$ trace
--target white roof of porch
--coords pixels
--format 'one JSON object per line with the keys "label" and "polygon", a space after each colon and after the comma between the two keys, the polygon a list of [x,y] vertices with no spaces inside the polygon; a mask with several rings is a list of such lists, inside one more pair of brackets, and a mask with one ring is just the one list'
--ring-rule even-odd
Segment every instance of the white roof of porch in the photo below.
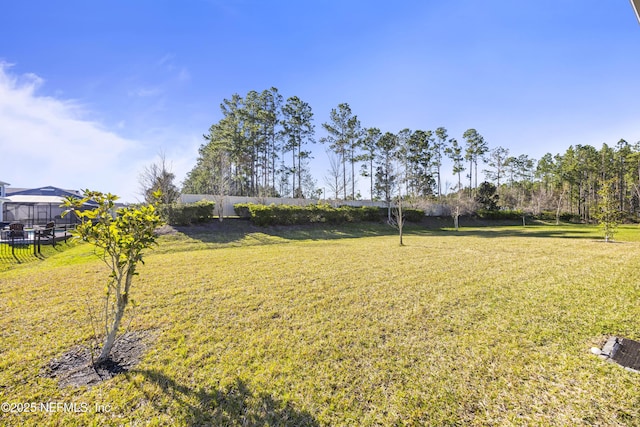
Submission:
{"label": "white roof of porch", "polygon": [[46,204],[55,204],[60,205],[64,202],[64,198],[59,196],[51,196],[29,195],[11,195],[6,198],[8,202],[12,203],[31,204],[43,203]]}

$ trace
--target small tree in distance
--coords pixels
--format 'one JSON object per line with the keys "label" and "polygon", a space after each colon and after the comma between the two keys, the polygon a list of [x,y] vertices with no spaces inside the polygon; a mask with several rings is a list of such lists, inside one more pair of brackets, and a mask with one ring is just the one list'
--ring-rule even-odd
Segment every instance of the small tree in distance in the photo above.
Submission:
{"label": "small tree in distance", "polygon": [[491,210],[498,210],[499,197],[496,192],[497,192],[496,186],[486,181],[480,185],[477,191],[477,195],[475,197],[475,201],[480,204],[482,209]]}
{"label": "small tree in distance", "polygon": [[597,220],[604,232],[605,242],[608,242],[613,239],[617,227],[621,221],[621,213],[618,208],[618,201],[616,197],[615,187],[616,179],[610,179],[612,180],[605,181],[598,192],[600,199],[597,208],[595,216]]}
{"label": "small tree in distance", "polygon": [[159,153],[160,161],[145,167],[143,171],[139,176],[139,181],[144,198],[146,203],[155,203],[154,192],[161,191],[161,199],[158,201],[163,204],[169,205],[177,201],[180,196],[180,191],[173,183],[175,176],[167,165],[166,156],[164,152]]}
{"label": "small tree in distance", "polygon": [[[96,191],[85,190],[83,199],[66,198],[63,204],[67,209],[64,214],[74,213],[82,222],[76,228],[76,236],[96,247],[96,253],[111,270],[106,290],[103,316],[105,337],[99,357],[93,363],[98,366],[107,360],[113,347],[126,307],[131,300],[130,291],[133,278],[137,274],[136,270],[139,263],[143,262],[143,251],[153,245],[156,239],[155,229],[163,223],[155,208],[156,203],[135,207],[128,207],[115,210],[115,201],[119,198],[111,193],[106,194]],[[96,203],[97,207],[90,210],[79,210],[88,201]],[[157,201],[160,197],[161,193],[157,191],[152,195]]]}
{"label": "small tree in distance", "polygon": [[404,247],[403,238],[403,230],[405,218],[403,212],[403,200],[400,192],[396,200],[396,205],[389,220],[389,224],[396,228],[399,233],[399,245]]}

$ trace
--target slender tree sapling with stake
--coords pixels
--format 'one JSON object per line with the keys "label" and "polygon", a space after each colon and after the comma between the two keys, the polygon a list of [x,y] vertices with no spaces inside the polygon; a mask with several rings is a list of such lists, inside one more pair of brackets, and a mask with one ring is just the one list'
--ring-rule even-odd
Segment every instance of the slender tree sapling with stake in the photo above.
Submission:
{"label": "slender tree sapling with stake", "polygon": [[[159,190],[153,193],[155,202],[137,207],[133,206],[115,209],[115,203],[118,197],[112,194],[95,191],[85,190],[83,199],[68,197],[62,205],[67,208],[64,214],[74,213],[81,222],[76,228],[76,235],[81,239],[95,246],[96,253],[111,270],[108,281],[104,303],[104,327],[105,335],[103,345],[99,356],[93,364],[97,366],[108,360],[115,341],[126,308],[131,299],[130,293],[133,277],[138,274],[136,270],[139,263],[143,263],[143,251],[154,245],[156,240],[155,229],[163,223],[156,210],[157,201],[161,196]],[[93,209],[81,210],[82,206],[91,201],[98,206]]]}
{"label": "slender tree sapling with stake", "polygon": [[597,192],[600,197],[595,216],[604,232],[605,243],[612,241],[617,227],[621,221],[621,213],[618,207],[618,201],[615,194],[615,179],[611,179],[602,183],[601,189]]}
{"label": "slender tree sapling with stake", "polygon": [[390,224],[398,230],[399,234],[399,245],[404,247],[403,238],[404,217],[403,210],[403,202],[402,197],[400,191],[397,199],[397,203],[395,209],[394,207],[392,218],[391,216]]}

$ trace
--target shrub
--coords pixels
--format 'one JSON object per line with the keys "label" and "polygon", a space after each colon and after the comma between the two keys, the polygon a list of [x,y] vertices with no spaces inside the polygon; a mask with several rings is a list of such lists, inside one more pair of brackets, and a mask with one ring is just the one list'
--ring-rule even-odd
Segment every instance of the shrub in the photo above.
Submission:
{"label": "shrub", "polygon": [[185,204],[176,203],[160,205],[158,209],[161,217],[165,221],[171,225],[190,225],[196,223],[206,222],[212,219],[213,216],[215,203],[210,201],[203,200],[195,203]]}
{"label": "shrub", "polygon": [[476,212],[477,217],[482,219],[499,220],[516,220],[521,219],[523,215],[523,211],[519,210],[492,210],[480,209]]}
{"label": "shrub", "polygon": [[248,207],[251,219],[255,224],[263,226],[275,224],[275,217],[273,214],[273,210],[268,206],[263,205],[249,204]]}
{"label": "shrub", "polygon": [[555,221],[556,219],[556,212],[554,211],[541,211],[537,216],[537,218],[543,221]]}
{"label": "shrub", "polygon": [[404,219],[409,222],[421,222],[425,216],[425,212],[424,211],[419,209],[414,209],[406,208],[402,210],[404,217]]}
{"label": "shrub", "polygon": [[[564,222],[577,223],[581,223],[582,221],[580,215],[568,213],[569,212],[563,212],[559,214],[559,219]],[[535,217],[538,219],[545,221],[556,221],[556,211],[543,211]]]}
{"label": "shrub", "polygon": [[380,208],[372,206],[366,206],[360,208],[362,213],[362,221],[371,222],[375,222],[380,221],[384,214],[386,217],[386,208],[382,214]]}
{"label": "shrub", "polygon": [[251,218],[250,208],[250,204],[246,203],[238,203],[240,204],[235,204],[233,207],[236,214],[237,215],[241,218],[247,219]]}
{"label": "shrub", "polygon": [[560,214],[560,220],[565,222],[576,223],[581,223],[582,219],[580,215],[566,212]]}
{"label": "shrub", "polygon": [[347,222],[380,221],[380,210],[376,207],[359,207],[343,206],[334,208],[327,204],[319,204],[304,206],[278,205],[273,204],[268,206],[248,203],[234,205],[234,210],[239,217],[249,218],[254,224],[262,226],[273,225],[294,225],[314,223],[322,223],[337,224]]}

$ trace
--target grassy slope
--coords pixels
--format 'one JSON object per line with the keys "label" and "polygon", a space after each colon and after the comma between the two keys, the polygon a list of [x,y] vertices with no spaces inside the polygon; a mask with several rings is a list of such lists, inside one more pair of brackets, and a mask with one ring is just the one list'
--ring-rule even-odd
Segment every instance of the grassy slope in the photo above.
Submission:
{"label": "grassy slope", "polygon": [[394,424],[445,425],[638,425],[640,414],[640,377],[590,355],[589,348],[602,343],[608,334],[640,339],[640,271],[638,267],[640,229],[624,227],[617,237],[624,243],[607,244],[597,241],[596,229],[581,227],[490,228],[427,232],[416,230],[405,237],[406,247],[397,246],[397,236],[380,234],[383,229],[344,228],[338,235],[317,227],[285,231],[281,229],[250,230],[213,236],[202,231],[163,237],[161,246],[148,257],[132,295],[140,304],[132,328],[158,330],[158,338],[136,370],[89,389],[59,389],[54,381],[40,376],[43,365],[73,345],[88,342],[87,301],[99,298],[106,271],[86,246],[78,246],[46,260],[0,273],[0,400],[11,402],[68,402],[111,405],[109,413],[0,414],[0,424],[21,425],[52,423],[86,425],[132,423],[166,425],[279,425],[390,425]]}

